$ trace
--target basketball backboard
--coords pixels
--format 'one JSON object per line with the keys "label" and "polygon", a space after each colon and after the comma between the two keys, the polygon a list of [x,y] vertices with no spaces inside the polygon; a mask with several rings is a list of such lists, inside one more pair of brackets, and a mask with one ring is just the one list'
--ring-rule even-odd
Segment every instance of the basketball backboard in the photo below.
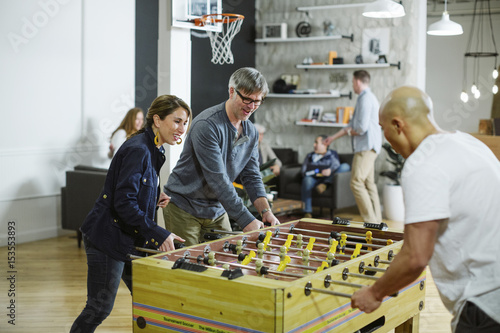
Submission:
{"label": "basketball backboard", "polygon": [[222,13],[222,0],[171,0],[172,4],[172,26],[176,27],[192,29],[219,31],[221,27],[213,26],[195,26],[194,19],[200,18],[204,15],[211,14],[218,14]]}

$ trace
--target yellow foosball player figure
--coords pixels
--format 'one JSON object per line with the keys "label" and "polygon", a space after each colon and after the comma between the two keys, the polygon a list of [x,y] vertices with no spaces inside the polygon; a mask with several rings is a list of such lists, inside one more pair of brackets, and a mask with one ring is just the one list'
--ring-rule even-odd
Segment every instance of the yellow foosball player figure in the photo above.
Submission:
{"label": "yellow foosball player figure", "polygon": [[488,147],[470,135],[458,131],[448,132],[441,130],[434,121],[432,102],[427,94],[415,87],[402,87],[392,91],[382,104],[379,116],[385,137],[396,151],[406,159],[402,175],[402,183],[405,200],[405,212],[404,244],[388,270],[379,280],[369,287],[361,289],[352,296],[352,307],[370,313],[379,307],[384,297],[398,290],[418,277],[428,263],[444,305],[454,315],[451,325],[454,333],[473,332],[500,332],[500,242],[496,239],[500,233],[500,206],[497,201],[500,196],[500,163]]}

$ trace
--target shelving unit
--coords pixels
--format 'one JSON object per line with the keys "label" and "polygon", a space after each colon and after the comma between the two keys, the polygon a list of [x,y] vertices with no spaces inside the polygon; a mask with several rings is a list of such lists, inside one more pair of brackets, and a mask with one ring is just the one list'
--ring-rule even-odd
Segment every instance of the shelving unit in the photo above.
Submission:
{"label": "shelving unit", "polygon": [[266,98],[280,98],[301,99],[321,98],[332,99],[345,97],[349,97],[349,99],[352,99],[352,92],[347,93],[349,94],[340,94],[339,96],[330,94],[289,94],[283,93],[279,94],[275,93],[271,93],[266,96]]}
{"label": "shelving unit", "polygon": [[302,37],[282,38],[265,38],[255,39],[256,44],[257,43],[275,43],[298,42],[303,42],[322,41],[329,40],[350,39],[352,43],[353,41],[353,34],[349,35],[343,35],[321,36]]}
{"label": "shelving unit", "polygon": [[396,63],[368,64],[344,64],[326,65],[328,64],[320,65],[311,65],[297,64],[295,68],[302,69],[357,69],[362,69],[369,68],[373,69],[382,68],[397,67],[399,71],[401,68],[401,62]]}
{"label": "shelving unit", "polygon": [[343,4],[327,5],[309,6],[297,7],[296,10],[299,11],[310,12],[308,11],[320,10],[337,9],[344,8],[363,7],[367,5],[369,3],[356,3],[354,4]]}
{"label": "shelving unit", "polygon": [[296,121],[295,124],[299,126],[303,126],[320,127],[335,127],[342,128],[347,126],[348,124],[331,123],[323,122],[312,122]]}

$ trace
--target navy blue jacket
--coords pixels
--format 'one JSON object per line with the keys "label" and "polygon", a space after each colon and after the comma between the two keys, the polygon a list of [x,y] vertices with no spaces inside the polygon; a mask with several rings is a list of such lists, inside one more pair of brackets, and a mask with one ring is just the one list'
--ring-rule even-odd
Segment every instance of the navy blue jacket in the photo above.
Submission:
{"label": "navy blue jacket", "polygon": [[126,141],[118,150],[111,163],[102,192],[82,225],[81,230],[85,237],[98,249],[117,260],[128,261],[127,254],[142,255],[134,248],[138,246],[151,246],[157,249],[165,240],[169,236],[170,232],[159,226],[154,221],[159,193],[158,175],[165,160],[163,147],[159,150],[154,144],[154,135],[150,127],[143,133],[139,134]]}
{"label": "navy blue jacket", "polygon": [[329,149],[319,161],[313,162],[312,157],[314,154],[314,152],[309,153],[304,160],[301,171],[303,177],[306,172],[312,170],[319,169],[320,172],[325,169],[330,168],[333,173],[340,166],[340,162],[339,157],[337,152]]}

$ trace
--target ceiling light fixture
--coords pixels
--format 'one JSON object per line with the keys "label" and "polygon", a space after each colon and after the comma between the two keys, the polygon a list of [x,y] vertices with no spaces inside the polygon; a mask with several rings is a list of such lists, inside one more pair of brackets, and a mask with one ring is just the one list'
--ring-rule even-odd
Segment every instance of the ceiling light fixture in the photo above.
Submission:
{"label": "ceiling light fixture", "polygon": [[441,20],[438,21],[430,25],[427,31],[427,34],[437,36],[452,36],[459,35],[463,34],[463,30],[461,25],[450,20],[449,15],[447,11],[447,1],[445,0],[445,5]]}
{"label": "ceiling light fixture", "polygon": [[366,17],[375,18],[394,18],[401,17],[405,16],[405,12],[404,8],[401,3],[396,2],[391,0],[377,0],[364,6],[364,9],[362,15]]}
{"label": "ceiling light fixture", "polygon": [[[465,103],[469,100],[466,90],[467,83],[468,59],[472,59],[472,77],[473,81],[470,91],[477,100],[481,96],[479,84],[480,62],[480,58],[494,58],[494,65],[492,75],[493,79],[498,78],[497,58],[499,54],[497,52],[491,15],[490,0],[475,0],[474,9],[470,33],[466,51],[464,55],[463,84],[461,96],[461,100]],[[498,93],[498,87],[494,81],[491,91],[494,94]],[[491,37],[491,45],[486,45],[485,41]],[[481,4],[478,9],[478,2]],[[483,83],[485,80],[481,80]]]}

